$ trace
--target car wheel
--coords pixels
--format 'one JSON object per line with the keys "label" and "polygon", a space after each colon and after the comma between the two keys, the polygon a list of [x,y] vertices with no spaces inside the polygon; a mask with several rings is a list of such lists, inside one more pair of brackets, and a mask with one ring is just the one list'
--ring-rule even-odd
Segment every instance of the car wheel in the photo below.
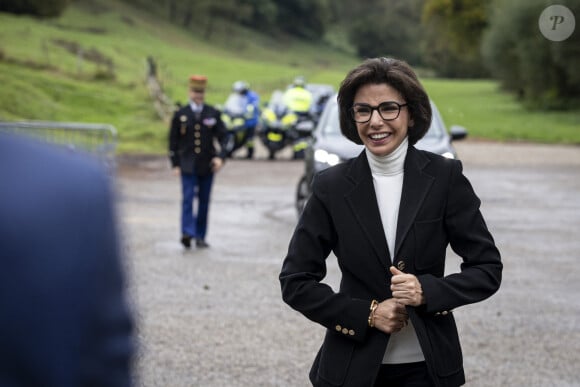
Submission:
{"label": "car wheel", "polygon": [[310,190],[310,186],[305,175],[300,178],[300,179],[297,185],[296,194],[296,209],[299,216],[300,216],[311,194]]}

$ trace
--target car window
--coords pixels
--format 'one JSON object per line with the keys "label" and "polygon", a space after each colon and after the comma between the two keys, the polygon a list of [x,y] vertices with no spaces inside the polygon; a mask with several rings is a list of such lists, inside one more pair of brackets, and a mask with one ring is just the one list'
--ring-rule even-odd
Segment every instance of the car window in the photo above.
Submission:
{"label": "car window", "polygon": [[447,130],[440,114],[436,106],[431,102],[432,114],[432,122],[428,132],[426,133],[425,137],[440,137],[444,136]]}
{"label": "car window", "polygon": [[328,106],[324,114],[321,118],[321,132],[325,135],[341,135],[339,120],[338,105],[335,101],[329,101]]}

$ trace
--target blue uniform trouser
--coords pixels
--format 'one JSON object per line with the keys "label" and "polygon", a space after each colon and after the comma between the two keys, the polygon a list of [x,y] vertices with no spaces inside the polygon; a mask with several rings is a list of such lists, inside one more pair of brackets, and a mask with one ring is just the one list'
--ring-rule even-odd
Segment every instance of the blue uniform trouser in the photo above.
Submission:
{"label": "blue uniform trouser", "polygon": [[246,148],[249,150],[254,148],[254,138],[256,127],[255,125],[254,125],[247,128],[247,137]]}
{"label": "blue uniform trouser", "polygon": [[[182,191],[182,202],[181,225],[182,234],[198,239],[205,239],[207,228],[208,214],[211,190],[214,175],[210,174],[205,176],[199,176],[195,174],[187,174],[181,173]],[[197,199],[197,214],[194,214],[193,208],[195,199]]]}

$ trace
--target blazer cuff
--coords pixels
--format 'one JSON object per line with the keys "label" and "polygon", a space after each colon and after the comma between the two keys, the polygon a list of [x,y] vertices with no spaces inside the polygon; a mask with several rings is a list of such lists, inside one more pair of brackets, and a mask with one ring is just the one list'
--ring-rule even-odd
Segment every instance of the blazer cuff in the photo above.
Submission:
{"label": "blazer cuff", "polygon": [[172,167],[176,167],[179,166],[179,159],[176,153],[177,152],[170,151],[169,154],[169,159]]}
{"label": "blazer cuff", "polygon": [[436,295],[439,287],[436,282],[443,280],[442,278],[438,278],[430,274],[424,274],[417,276],[422,288],[425,303],[415,308],[418,313],[437,314],[445,309],[444,305],[437,301],[443,298]]}
{"label": "blazer cuff", "polygon": [[349,313],[345,313],[338,315],[333,325],[328,328],[335,333],[358,342],[363,342],[368,332],[368,329],[372,329],[368,325],[368,319],[371,301],[355,299],[353,305],[349,309]]}

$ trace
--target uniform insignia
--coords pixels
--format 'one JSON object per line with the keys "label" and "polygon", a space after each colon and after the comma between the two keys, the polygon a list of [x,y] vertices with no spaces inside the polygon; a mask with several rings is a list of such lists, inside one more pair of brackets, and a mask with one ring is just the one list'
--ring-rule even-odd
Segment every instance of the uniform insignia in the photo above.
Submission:
{"label": "uniform insignia", "polygon": [[216,124],[217,121],[216,118],[211,117],[209,118],[205,118],[203,121],[203,123],[205,126],[212,127]]}
{"label": "uniform insignia", "polygon": [[181,115],[179,119],[180,119],[181,122],[186,122],[187,120],[187,116],[185,115]]}

